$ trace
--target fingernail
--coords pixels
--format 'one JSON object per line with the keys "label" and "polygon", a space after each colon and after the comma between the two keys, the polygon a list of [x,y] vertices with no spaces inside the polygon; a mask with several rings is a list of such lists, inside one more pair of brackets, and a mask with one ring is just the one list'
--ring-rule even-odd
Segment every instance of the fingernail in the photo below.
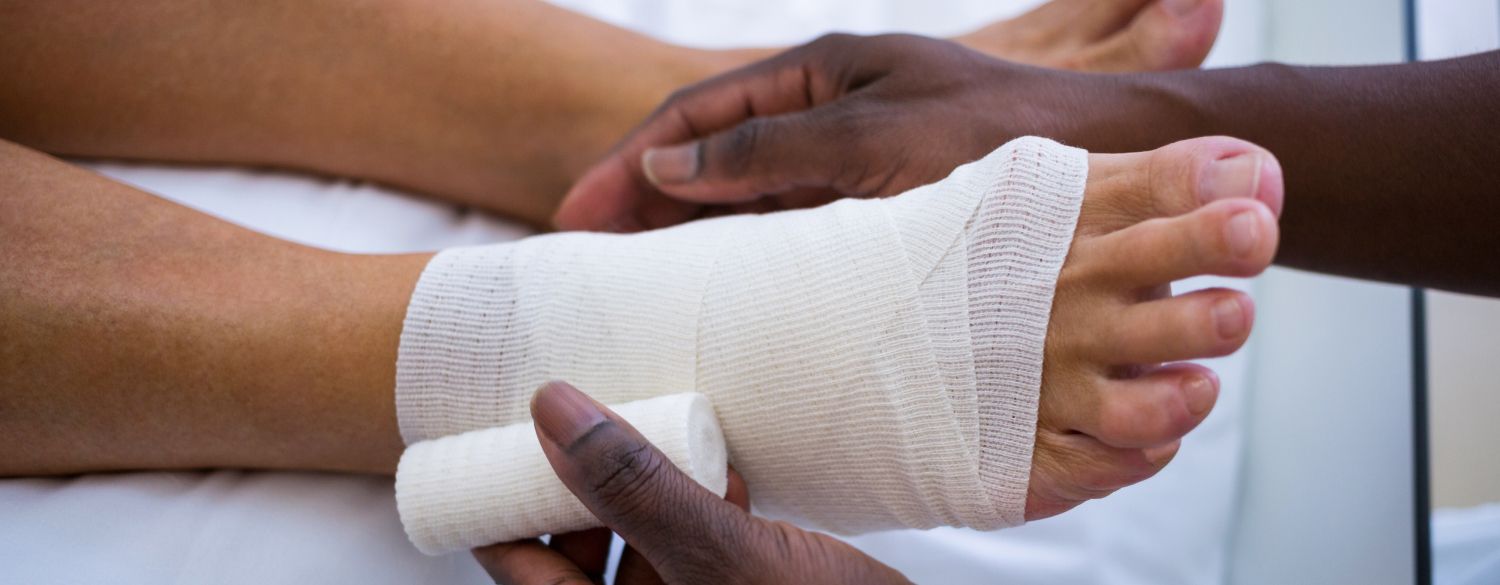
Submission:
{"label": "fingernail", "polygon": [[1244,311],[1237,299],[1227,298],[1217,302],[1212,310],[1218,333],[1223,338],[1235,338],[1242,334],[1246,327]]}
{"label": "fingernail", "polygon": [[1205,203],[1228,198],[1253,198],[1257,191],[1263,162],[1261,153],[1253,152],[1211,162],[1204,170],[1200,182],[1200,200]]}
{"label": "fingernail", "polygon": [[1194,11],[1200,3],[1200,0],[1162,0],[1162,4],[1168,11],[1177,16],[1185,16]]}
{"label": "fingernail", "polygon": [[1226,224],[1226,237],[1229,249],[1233,256],[1242,258],[1250,255],[1254,250],[1258,237],[1258,227],[1254,211],[1246,210],[1233,215]]}
{"label": "fingernail", "polygon": [[544,384],[539,388],[533,398],[532,411],[538,426],[547,437],[559,445],[568,446],[592,429],[606,420],[605,416],[591,399],[575,388],[565,382],[553,381]]}
{"label": "fingernail", "polygon": [[1182,388],[1187,408],[1194,416],[1203,416],[1214,406],[1215,398],[1214,382],[1204,375],[1194,374],[1189,376],[1184,380]]}
{"label": "fingernail", "polygon": [[649,149],[643,154],[642,163],[647,179],[654,185],[668,185],[686,182],[695,179],[699,172],[699,149],[697,141],[685,144],[666,147]]}

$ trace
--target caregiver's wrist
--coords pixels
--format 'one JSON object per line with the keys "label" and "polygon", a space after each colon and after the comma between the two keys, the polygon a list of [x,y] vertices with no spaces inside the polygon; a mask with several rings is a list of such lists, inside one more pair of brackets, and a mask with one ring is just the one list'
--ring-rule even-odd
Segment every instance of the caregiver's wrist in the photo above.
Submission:
{"label": "caregiver's wrist", "polygon": [[956,123],[977,124],[1002,141],[1028,135],[1037,135],[1096,152],[1130,152],[1150,150],[1171,142],[1192,136],[1197,96],[1191,81],[1163,75],[1083,73],[1025,65],[1001,60],[989,60],[974,77],[977,89],[965,93],[981,96],[970,110],[974,117]]}
{"label": "caregiver's wrist", "polygon": [[1063,142],[1097,152],[1134,152],[1154,149],[1170,143],[1208,133],[1207,109],[1201,104],[1207,94],[1200,77],[1170,73],[1101,74],[1067,73],[1071,87],[1060,90],[1058,95],[1073,99],[1068,112],[1059,111],[1057,134]]}

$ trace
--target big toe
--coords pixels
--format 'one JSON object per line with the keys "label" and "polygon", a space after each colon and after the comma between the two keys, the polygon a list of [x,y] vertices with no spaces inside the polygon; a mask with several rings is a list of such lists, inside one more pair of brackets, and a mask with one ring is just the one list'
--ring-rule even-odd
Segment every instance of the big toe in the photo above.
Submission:
{"label": "big toe", "polygon": [[1228,137],[1204,137],[1180,141],[1149,152],[1122,154],[1091,154],[1085,195],[1079,219],[1079,233],[1096,235],[1115,231],[1149,219],[1174,217],[1191,212],[1216,201],[1228,199],[1254,199],[1264,204],[1278,217],[1283,205],[1282,171],[1278,161],[1270,152],[1250,142]]}

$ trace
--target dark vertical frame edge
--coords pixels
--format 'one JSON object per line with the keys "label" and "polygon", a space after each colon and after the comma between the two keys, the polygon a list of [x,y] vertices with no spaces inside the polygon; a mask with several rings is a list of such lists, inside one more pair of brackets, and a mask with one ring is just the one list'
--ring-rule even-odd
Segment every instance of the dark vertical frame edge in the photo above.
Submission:
{"label": "dark vertical frame edge", "polygon": [[[1414,582],[1418,585],[1431,585],[1432,579],[1430,526],[1431,522],[1428,395],[1428,369],[1425,292],[1420,288],[1411,288],[1410,293],[1411,339],[1412,355],[1412,410],[1414,522]],[[1404,30],[1405,60],[1410,63],[1419,60],[1416,0],[1404,0]]]}

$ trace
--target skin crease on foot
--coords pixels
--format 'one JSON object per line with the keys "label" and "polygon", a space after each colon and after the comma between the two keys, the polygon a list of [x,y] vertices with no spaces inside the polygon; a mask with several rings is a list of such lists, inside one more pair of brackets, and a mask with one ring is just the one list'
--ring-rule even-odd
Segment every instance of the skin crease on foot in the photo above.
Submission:
{"label": "skin crease on foot", "polygon": [[1247,293],[1226,289],[1209,289],[1171,297],[1170,282],[1198,275],[1254,277],[1270,265],[1277,246],[1283,182],[1279,165],[1267,151],[1238,139],[1212,137],[1183,141],[1147,153],[1090,155],[1086,192],[1074,238],[1058,280],[1046,342],[1036,444],[1027,510],[1028,520],[1051,516],[1154,475],[1175,455],[1182,437],[1205,419],[1217,397],[1219,380],[1208,368],[1176,361],[1222,356],[1236,351],[1248,339],[1255,309]]}

